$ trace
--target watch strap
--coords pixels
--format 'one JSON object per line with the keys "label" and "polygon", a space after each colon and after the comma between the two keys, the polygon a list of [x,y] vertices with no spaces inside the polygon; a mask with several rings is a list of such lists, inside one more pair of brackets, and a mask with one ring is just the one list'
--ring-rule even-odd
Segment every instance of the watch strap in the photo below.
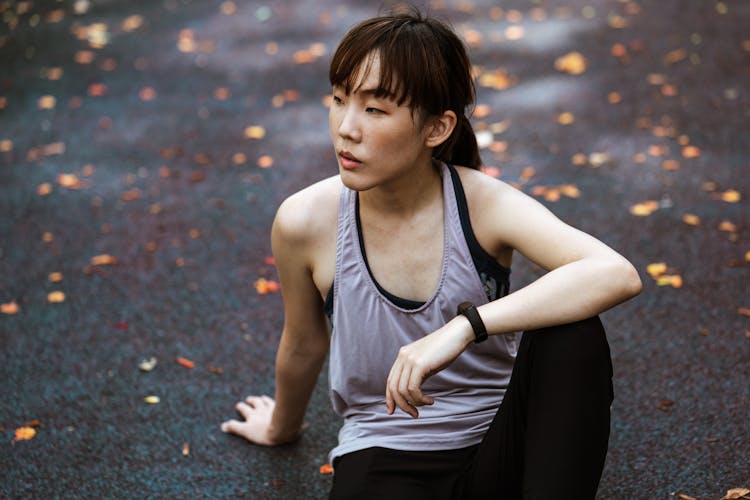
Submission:
{"label": "watch strap", "polygon": [[475,336],[474,343],[479,343],[487,340],[488,336],[487,330],[475,305],[470,302],[463,302],[458,305],[457,311],[457,315],[462,315],[466,317],[471,325]]}

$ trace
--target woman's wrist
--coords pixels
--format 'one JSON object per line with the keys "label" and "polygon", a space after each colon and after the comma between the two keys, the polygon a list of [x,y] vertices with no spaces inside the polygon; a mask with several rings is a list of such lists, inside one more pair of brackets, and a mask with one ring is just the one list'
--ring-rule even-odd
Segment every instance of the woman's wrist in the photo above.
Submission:
{"label": "woman's wrist", "polygon": [[475,336],[472,325],[465,316],[460,315],[451,320],[448,324],[456,337],[459,339],[465,348],[475,340]]}

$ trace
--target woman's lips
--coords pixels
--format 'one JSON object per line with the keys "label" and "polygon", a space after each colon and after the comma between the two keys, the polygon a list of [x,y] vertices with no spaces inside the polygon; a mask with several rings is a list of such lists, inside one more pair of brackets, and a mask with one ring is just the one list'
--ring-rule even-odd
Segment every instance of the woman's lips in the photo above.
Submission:
{"label": "woman's lips", "polygon": [[361,165],[363,163],[353,155],[347,151],[340,151],[339,155],[341,166],[345,169],[353,169]]}

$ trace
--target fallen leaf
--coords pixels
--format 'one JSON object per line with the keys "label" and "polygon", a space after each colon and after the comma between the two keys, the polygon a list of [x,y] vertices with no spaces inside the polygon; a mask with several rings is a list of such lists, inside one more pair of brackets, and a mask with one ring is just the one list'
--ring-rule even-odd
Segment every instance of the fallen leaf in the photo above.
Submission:
{"label": "fallen leaf", "polygon": [[333,468],[331,464],[327,463],[320,466],[320,474],[327,475],[332,474],[333,472]]}
{"label": "fallen leaf", "polygon": [[190,448],[189,443],[185,442],[182,447],[182,455],[184,456],[188,456],[190,452]]}
{"label": "fallen leaf", "polygon": [[153,370],[157,364],[157,358],[155,357],[151,357],[147,359],[143,359],[138,365],[138,366],[140,370],[145,372],[149,372]]}
{"label": "fallen leaf", "polygon": [[740,201],[741,197],[740,193],[736,190],[730,189],[721,194],[721,200],[730,203],[735,203]]}
{"label": "fallen leaf", "polygon": [[629,210],[632,215],[639,216],[648,216],[659,208],[659,202],[652,200],[648,200],[631,206]]}
{"label": "fallen leaf", "polygon": [[160,398],[157,396],[153,395],[149,395],[149,396],[144,397],[144,401],[148,404],[157,404],[160,402]]}
{"label": "fallen leaf", "polygon": [[254,284],[255,287],[258,293],[262,295],[278,291],[280,287],[276,281],[271,280],[267,280],[264,278],[259,278]]}
{"label": "fallen leaf", "polygon": [[176,359],[177,363],[184,367],[189,369],[193,369],[195,367],[195,363],[192,361],[188,359],[181,357],[177,357]]}
{"label": "fallen leaf", "polygon": [[683,222],[687,224],[692,226],[696,226],[700,224],[700,218],[697,216],[693,214],[685,214],[682,218]]}
{"label": "fallen leaf", "polygon": [[11,315],[19,313],[19,305],[14,301],[10,301],[12,302],[0,304],[0,313]]}
{"label": "fallen leaf", "polygon": [[661,262],[655,263],[648,264],[647,268],[647,272],[653,279],[657,278],[665,273],[667,269],[666,263]]}
{"label": "fallen leaf", "polygon": [[266,134],[266,131],[264,127],[258,125],[254,125],[246,128],[244,133],[247,138],[254,139],[258,140],[264,138]]}
{"label": "fallen leaf", "polygon": [[257,163],[258,167],[263,168],[269,168],[273,165],[274,161],[272,157],[269,155],[264,155],[260,157],[259,157],[257,161]]}
{"label": "fallen leaf", "polygon": [[740,314],[746,316],[750,316],[750,308],[738,308],[737,311]]}
{"label": "fallen leaf", "polygon": [[13,440],[14,442],[26,440],[30,440],[35,437],[37,431],[32,427],[28,426],[24,426],[16,429],[15,431],[15,435]]}
{"label": "fallen leaf", "polygon": [[114,265],[118,262],[116,258],[108,254],[101,254],[91,258],[91,264],[95,266]]}
{"label": "fallen leaf", "polygon": [[657,404],[657,408],[663,411],[669,411],[674,404],[674,401],[670,400],[666,399],[668,400],[663,400],[658,403]]}
{"label": "fallen leaf", "polygon": [[747,498],[748,495],[750,495],[750,489],[744,488],[734,488],[727,490],[726,495],[720,500],[736,500],[742,498]]}
{"label": "fallen leaf", "polygon": [[[266,256],[264,259],[264,263],[268,265],[275,265],[275,258],[272,256]],[[748,260],[750,260],[750,250],[748,253]]]}
{"label": "fallen leaf", "polygon": [[219,367],[216,367],[212,365],[209,365],[208,368],[207,368],[210,373],[220,375],[224,373],[224,372],[223,368]]}
{"label": "fallen leaf", "polygon": [[65,295],[63,292],[59,291],[53,291],[48,294],[47,299],[49,303],[61,303],[65,301]]}
{"label": "fallen leaf", "polygon": [[560,113],[557,117],[557,122],[562,125],[569,125],[575,122],[575,117],[573,113],[567,112],[562,112],[564,113]]}
{"label": "fallen leaf", "polygon": [[694,158],[699,157],[701,153],[700,149],[695,146],[688,145],[688,146],[683,147],[682,152],[683,157],[688,158]]}
{"label": "fallen leaf", "polygon": [[750,262],[750,251],[749,251],[745,253],[745,260],[749,262]]}
{"label": "fallen leaf", "polygon": [[737,232],[737,225],[730,221],[724,220],[719,225],[719,229],[720,231],[731,232]]}
{"label": "fallen leaf", "polygon": [[683,283],[682,279],[680,275],[662,275],[657,278],[656,283],[659,286],[671,286],[674,288],[682,288]]}
{"label": "fallen leaf", "polygon": [[38,185],[37,192],[40,196],[44,196],[49,195],[52,191],[52,184],[48,182]]}
{"label": "fallen leaf", "polygon": [[570,52],[556,59],[554,65],[555,69],[561,72],[577,75],[585,72],[587,65],[586,60],[582,54],[578,52]]}
{"label": "fallen leaf", "polygon": [[672,159],[667,159],[662,162],[662,169],[670,171],[677,170],[681,167],[679,161]]}
{"label": "fallen leaf", "polygon": [[683,500],[697,500],[696,498],[683,493],[678,493],[677,497]]}

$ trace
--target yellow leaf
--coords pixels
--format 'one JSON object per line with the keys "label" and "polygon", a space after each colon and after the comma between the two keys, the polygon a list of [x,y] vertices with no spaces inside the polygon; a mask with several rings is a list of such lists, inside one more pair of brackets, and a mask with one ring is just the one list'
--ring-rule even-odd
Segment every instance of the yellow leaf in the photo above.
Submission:
{"label": "yellow leaf", "polygon": [[737,226],[733,223],[730,221],[725,220],[720,223],[719,228],[720,231],[731,232],[737,232]]}
{"label": "yellow leaf", "polygon": [[735,203],[741,200],[741,196],[739,192],[735,190],[731,189],[721,194],[721,199],[726,202],[731,203]]}
{"label": "yellow leaf", "polygon": [[577,75],[586,71],[587,65],[586,60],[582,54],[578,52],[571,52],[556,59],[554,65],[555,69],[561,72]]}
{"label": "yellow leaf", "polygon": [[150,357],[149,359],[145,359],[140,362],[138,366],[141,371],[149,372],[153,370],[157,364],[157,359],[154,357]]}
{"label": "yellow leaf", "polygon": [[246,128],[244,132],[246,137],[252,139],[261,139],[266,136],[266,131],[264,127],[256,125],[250,126]]}
{"label": "yellow leaf", "polygon": [[692,146],[688,145],[688,146],[683,147],[682,152],[683,157],[688,158],[694,158],[699,157],[701,153],[699,148]]}
{"label": "yellow leaf", "polygon": [[51,193],[52,191],[52,184],[48,182],[38,185],[37,192],[40,196],[45,196]]}
{"label": "yellow leaf", "polygon": [[662,275],[657,278],[656,283],[659,286],[671,286],[674,288],[680,288],[683,284],[682,279],[680,275]]}
{"label": "yellow leaf", "polygon": [[33,427],[27,426],[16,428],[15,433],[14,441],[30,440],[36,436],[36,431]]}
{"label": "yellow leaf", "polygon": [[659,205],[657,201],[652,200],[648,200],[634,205],[630,207],[630,214],[638,216],[648,216],[656,210],[658,209]]}
{"label": "yellow leaf", "polygon": [[647,265],[647,273],[654,278],[662,275],[666,272],[667,268],[666,263],[661,262],[657,263],[653,263]]}
{"label": "yellow leaf", "polygon": [[750,262],[750,251],[747,251],[745,255],[745,260],[749,262]]}
{"label": "yellow leaf", "polygon": [[59,291],[54,291],[49,293],[47,298],[49,303],[61,303],[65,301],[65,295],[63,292]]}
{"label": "yellow leaf", "polygon": [[50,282],[58,282],[62,281],[63,277],[62,273],[58,272],[53,272],[49,274],[48,278]]}
{"label": "yellow leaf", "polygon": [[182,451],[182,455],[184,456],[188,456],[190,452],[190,448],[189,443],[185,442],[186,443],[183,443]]}
{"label": "yellow leaf", "polygon": [[157,404],[160,402],[160,398],[157,396],[151,395],[144,397],[144,401],[149,404]]}
{"label": "yellow leaf", "polygon": [[565,196],[572,198],[580,198],[580,191],[576,185],[570,184],[560,185],[560,192]]}
{"label": "yellow leaf", "polygon": [[697,499],[686,494],[680,493],[678,493],[677,497],[683,500],[697,500]]}

